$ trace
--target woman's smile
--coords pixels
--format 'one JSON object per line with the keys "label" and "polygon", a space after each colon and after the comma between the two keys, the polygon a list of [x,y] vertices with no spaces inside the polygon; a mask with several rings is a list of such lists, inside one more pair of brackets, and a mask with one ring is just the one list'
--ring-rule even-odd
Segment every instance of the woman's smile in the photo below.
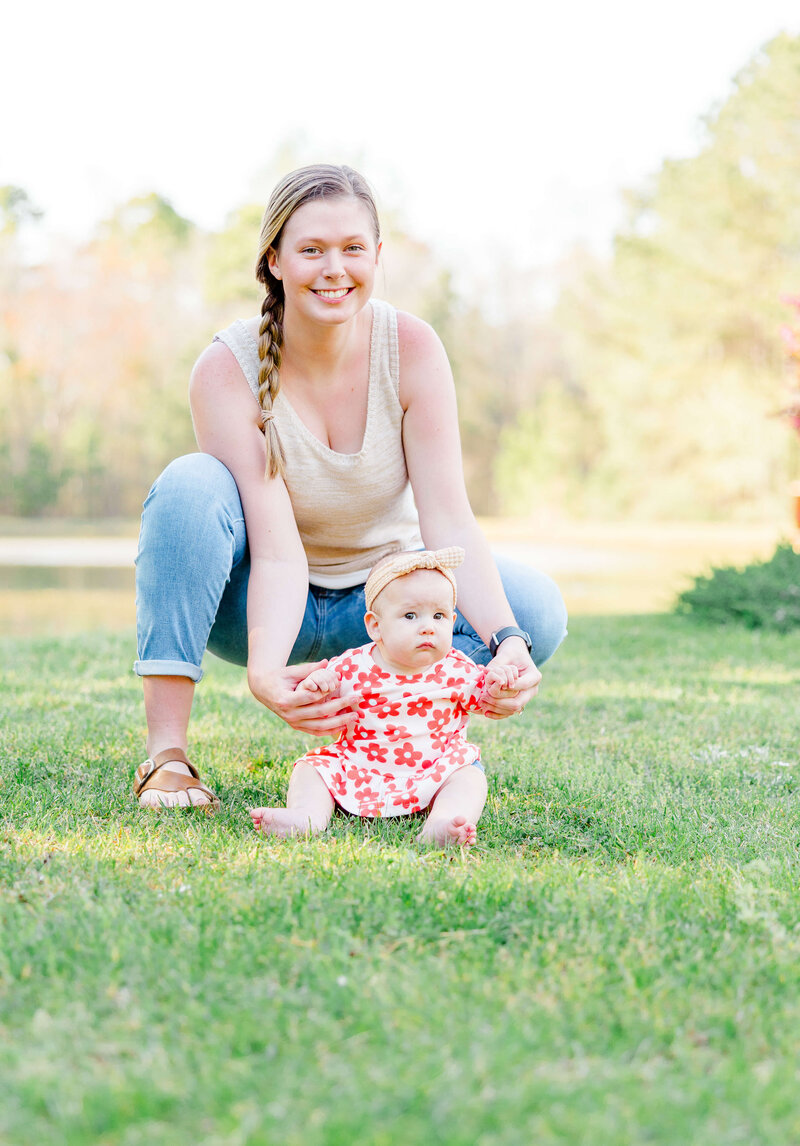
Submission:
{"label": "woman's smile", "polygon": [[332,288],[316,289],[312,288],[312,293],[324,299],[331,301],[336,301],[350,294],[356,288],[352,287],[342,287],[340,288]]}

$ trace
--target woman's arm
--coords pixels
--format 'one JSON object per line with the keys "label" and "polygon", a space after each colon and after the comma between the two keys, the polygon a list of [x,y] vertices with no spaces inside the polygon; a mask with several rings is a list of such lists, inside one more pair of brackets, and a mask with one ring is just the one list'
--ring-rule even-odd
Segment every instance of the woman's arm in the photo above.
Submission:
{"label": "woman's arm", "polygon": [[236,481],[244,513],[251,564],[247,603],[248,637],[248,683],[255,697],[297,729],[321,735],[340,728],[343,722],[334,716],[341,706],[334,700],[310,702],[310,692],[295,693],[296,684],[311,671],[309,666],[286,666],[302,622],[308,591],[308,566],[286,488],[282,478],[265,479],[265,449],[258,405],[230,349],[216,342],[206,349],[194,367],[190,382],[190,404],[199,449],[214,456],[228,468]]}
{"label": "woman's arm", "polygon": [[[403,441],[408,470],[419,515],[423,540],[430,549],[460,544],[467,555],[457,572],[459,607],[488,647],[492,632],[516,623],[488,545],[471,511],[464,482],[454,382],[447,356],[438,337],[425,322],[399,311],[398,330],[400,353],[400,400],[404,408]],[[520,674],[515,687],[516,694],[488,700],[485,711],[488,716],[504,717],[518,712],[537,691],[541,676],[521,638],[511,637],[501,643],[494,661],[517,666]]]}

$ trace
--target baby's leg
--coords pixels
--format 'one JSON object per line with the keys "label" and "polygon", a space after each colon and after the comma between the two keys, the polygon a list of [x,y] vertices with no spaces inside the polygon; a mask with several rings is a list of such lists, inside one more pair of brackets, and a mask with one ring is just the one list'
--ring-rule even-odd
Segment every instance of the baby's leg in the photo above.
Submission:
{"label": "baby's leg", "polygon": [[286,837],[301,834],[319,834],[329,825],[335,802],[324,782],[312,764],[303,759],[295,764],[289,786],[286,808],[263,807],[251,809],[250,813],[257,831],[281,837]]}
{"label": "baby's leg", "polygon": [[476,842],[476,825],[485,804],[487,793],[487,785],[484,772],[478,767],[469,765],[459,769],[451,775],[438,791],[431,804],[426,824],[419,836],[420,841],[439,846],[454,844],[469,847]]}

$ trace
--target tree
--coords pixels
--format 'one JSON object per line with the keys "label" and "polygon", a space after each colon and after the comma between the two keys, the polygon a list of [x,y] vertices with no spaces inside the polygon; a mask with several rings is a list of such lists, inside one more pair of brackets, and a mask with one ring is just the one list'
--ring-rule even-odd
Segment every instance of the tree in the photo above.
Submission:
{"label": "tree", "polygon": [[665,162],[651,185],[629,196],[628,220],[617,236],[610,266],[596,265],[564,291],[557,313],[572,377],[596,425],[600,447],[587,487],[592,508],[629,514],[706,516],[775,512],[788,476],[789,444],[780,424],[766,416],[776,408],[782,363],[777,331],[785,316],[779,296],[797,289],[800,277],[800,38],[783,34],[764,47],[735,80],[730,98],[706,119],[704,144],[696,157]]}

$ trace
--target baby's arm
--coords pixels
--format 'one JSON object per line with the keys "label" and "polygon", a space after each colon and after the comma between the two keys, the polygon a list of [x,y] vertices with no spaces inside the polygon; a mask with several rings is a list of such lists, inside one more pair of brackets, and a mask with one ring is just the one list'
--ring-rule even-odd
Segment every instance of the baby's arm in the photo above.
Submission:
{"label": "baby's arm", "polygon": [[304,691],[314,695],[314,699],[321,699],[327,694],[335,694],[339,686],[339,679],[336,673],[329,668],[321,668],[313,671],[297,684],[295,691]]}
{"label": "baby's arm", "polygon": [[519,676],[519,670],[515,664],[500,664],[491,666],[486,670],[485,687],[488,694],[496,698],[500,696],[507,691],[513,691]]}

